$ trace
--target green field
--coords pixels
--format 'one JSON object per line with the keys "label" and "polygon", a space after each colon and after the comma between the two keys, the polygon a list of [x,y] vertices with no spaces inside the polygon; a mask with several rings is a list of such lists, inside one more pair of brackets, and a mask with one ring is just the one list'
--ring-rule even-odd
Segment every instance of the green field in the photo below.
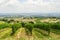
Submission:
{"label": "green field", "polygon": [[8,18],[6,19],[2,19],[0,22],[0,40],[60,40],[60,19],[52,18],[42,18],[44,19],[40,18],[31,18],[33,19],[29,18],[30,19],[26,18],[27,19],[18,18],[10,19],[12,18]]}

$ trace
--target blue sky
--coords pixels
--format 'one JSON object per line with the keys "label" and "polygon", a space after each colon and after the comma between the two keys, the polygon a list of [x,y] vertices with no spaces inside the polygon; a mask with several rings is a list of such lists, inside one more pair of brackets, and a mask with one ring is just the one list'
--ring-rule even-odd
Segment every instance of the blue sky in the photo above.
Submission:
{"label": "blue sky", "polygon": [[0,13],[49,13],[56,12],[60,13],[60,0],[0,0]]}

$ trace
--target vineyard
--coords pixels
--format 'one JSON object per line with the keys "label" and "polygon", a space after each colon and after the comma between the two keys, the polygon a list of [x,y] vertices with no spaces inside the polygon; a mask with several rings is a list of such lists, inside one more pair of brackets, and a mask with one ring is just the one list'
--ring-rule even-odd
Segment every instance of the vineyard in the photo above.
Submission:
{"label": "vineyard", "polygon": [[60,19],[45,19],[35,18],[37,19],[33,18],[35,19],[19,19],[15,20],[17,19],[12,20],[14,19],[7,20],[9,19],[4,19],[0,20],[0,40],[60,40],[60,20],[59,22]]}

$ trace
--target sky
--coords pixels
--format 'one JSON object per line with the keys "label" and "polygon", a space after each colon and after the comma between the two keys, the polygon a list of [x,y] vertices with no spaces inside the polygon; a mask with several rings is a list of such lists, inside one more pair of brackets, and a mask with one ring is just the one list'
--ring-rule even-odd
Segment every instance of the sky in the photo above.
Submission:
{"label": "sky", "polygon": [[56,12],[60,13],[60,0],[0,0],[0,13],[58,13]]}

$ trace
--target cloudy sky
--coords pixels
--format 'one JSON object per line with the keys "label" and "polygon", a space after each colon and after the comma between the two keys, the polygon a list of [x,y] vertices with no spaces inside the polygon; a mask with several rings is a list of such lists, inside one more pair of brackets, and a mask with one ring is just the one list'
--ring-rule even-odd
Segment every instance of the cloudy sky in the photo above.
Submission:
{"label": "cloudy sky", "polygon": [[0,13],[49,13],[56,12],[60,13],[60,0],[0,0]]}

